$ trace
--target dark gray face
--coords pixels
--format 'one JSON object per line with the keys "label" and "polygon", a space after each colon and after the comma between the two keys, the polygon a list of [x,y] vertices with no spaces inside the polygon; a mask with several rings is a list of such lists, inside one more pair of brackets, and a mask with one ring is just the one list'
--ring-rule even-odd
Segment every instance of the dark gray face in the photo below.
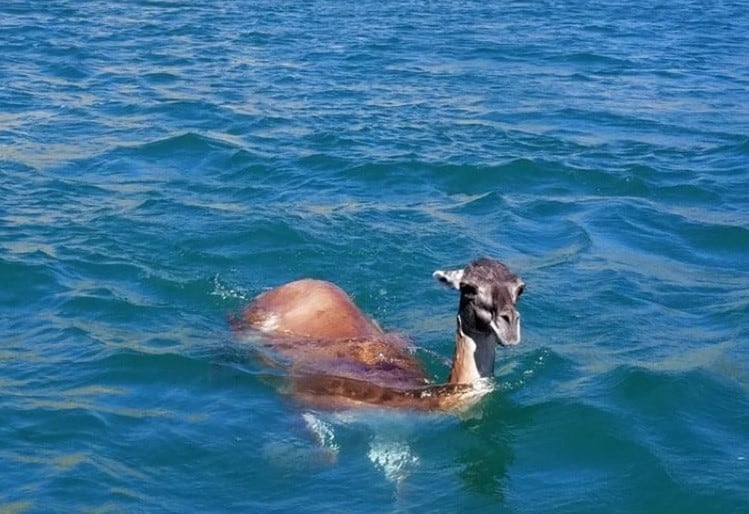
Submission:
{"label": "dark gray face", "polygon": [[475,261],[463,269],[447,271],[435,271],[434,277],[460,291],[459,315],[462,329],[468,336],[492,336],[499,345],[508,346],[518,344],[521,338],[520,317],[515,307],[517,301],[524,289],[525,284],[519,277],[511,273],[505,265],[492,259],[483,258]]}

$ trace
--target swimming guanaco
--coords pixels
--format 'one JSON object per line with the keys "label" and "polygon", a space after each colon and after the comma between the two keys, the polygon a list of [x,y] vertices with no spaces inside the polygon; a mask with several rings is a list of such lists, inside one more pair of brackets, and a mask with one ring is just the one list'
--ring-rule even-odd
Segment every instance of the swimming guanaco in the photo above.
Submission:
{"label": "swimming guanaco", "polygon": [[330,282],[308,279],[291,282],[261,294],[244,310],[242,317],[245,325],[262,333],[260,340],[273,362],[287,369],[290,377],[289,388],[294,397],[313,406],[332,408],[369,405],[424,410],[448,410],[470,404],[489,390],[484,384],[493,377],[496,345],[509,346],[517,344],[521,339],[519,315],[516,304],[525,287],[524,282],[496,259],[481,258],[462,269],[433,272],[434,278],[460,291],[454,356],[448,382],[441,384],[431,384],[422,366],[405,340],[396,334],[384,332],[356,306],[344,291]]}

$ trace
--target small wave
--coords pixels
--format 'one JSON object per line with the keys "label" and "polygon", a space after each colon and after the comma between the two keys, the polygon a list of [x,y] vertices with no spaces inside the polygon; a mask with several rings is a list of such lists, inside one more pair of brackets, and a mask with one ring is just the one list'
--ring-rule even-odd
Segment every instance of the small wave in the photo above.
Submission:
{"label": "small wave", "polygon": [[592,52],[572,52],[558,55],[556,59],[568,62],[586,65],[598,65],[603,67],[596,70],[597,74],[603,71],[614,72],[619,72],[623,69],[630,68],[634,62],[630,60]]}
{"label": "small wave", "polygon": [[521,391],[534,382],[538,380],[546,383],[551,380],[559,380],[563,377],[569,377],[574,364],[559,355],[547,347],[540,347],[506,363],[502,363],[498,368],[496,373],[499,387],[503,393],[513,393]]}
{"label": "small wave", "polygon": [[199,133],[193,132],[186,132],[154,141],[149,142],[135,146],[122,148],[121,152],[137,152],[149,157],[160,158],[174,156],[175,153],[180,154],[189,153],[195,155],[207,155],[216,150],[236,152],[237,148],[221,140],[215,139]]}

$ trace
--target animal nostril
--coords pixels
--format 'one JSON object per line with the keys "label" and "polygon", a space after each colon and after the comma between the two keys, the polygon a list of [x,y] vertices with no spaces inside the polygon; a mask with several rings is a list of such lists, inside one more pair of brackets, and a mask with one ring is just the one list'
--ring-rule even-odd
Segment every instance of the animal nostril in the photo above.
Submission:
{"label": "animal nostril", "polygon": [[510,316],[506,314],[503,314],[499,316],[509,325],[511,321],[510,318]]}

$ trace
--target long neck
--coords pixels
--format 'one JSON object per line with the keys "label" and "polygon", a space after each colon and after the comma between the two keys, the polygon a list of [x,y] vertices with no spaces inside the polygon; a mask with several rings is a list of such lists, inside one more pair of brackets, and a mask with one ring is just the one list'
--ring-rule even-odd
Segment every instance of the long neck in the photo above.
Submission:
{"label": "long neck", "polygon": [[458,316],[457,323],[455,352],[448,383],[459,384],[473,384],[483,378],[493,376],[495,356],[495,342],[490,336],[485,338],[478,334],[471,337],[463,332],[460,316]]}

